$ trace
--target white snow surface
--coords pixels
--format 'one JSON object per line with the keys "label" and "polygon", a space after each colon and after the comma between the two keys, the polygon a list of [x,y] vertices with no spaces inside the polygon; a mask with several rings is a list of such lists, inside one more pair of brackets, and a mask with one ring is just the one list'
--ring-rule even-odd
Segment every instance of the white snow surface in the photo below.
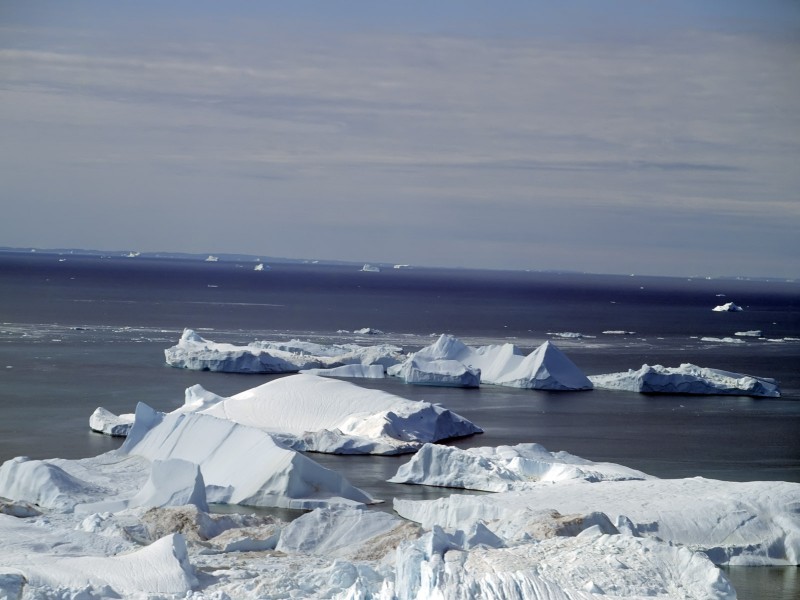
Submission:
{"label": "white snow surface", "polygon": [[144,457],[150,461],[180,459],[198,465],[206,487],[206,494],[209,502],[304,509],[330,505],[356,505],[375,502],[367,493],[353,486],[337,473],[324,468],[310,459],[278,443],[265,431],[203,413],[179,412],[163,415],[140,403],[137,407],[135,424],[119,452]]}
{"label": "white snow surface", "polygon": [[710,368],[705,368],[684,362],[678,367],[649,366],[645,364],[640,369],[624,372],[590,376],[590,380],[598,388],[630,391],[646,393],[736,395],[763,397],[780,397],[780,390],[776,381],[770,378],[754,376]]}
{"label": "white snow surface", "polygon": [[725,482],[699,478],[671,480],[656,479],[588,482],[579,480],[535,485],[524,490],[477,496],[457,495],[430,501],[394,500],[394,509],[401,516],[419,523],[424,527],[467,528],[471,523],[482,521],[492,530],[521,531],[520,522],[527,520],[531,507],[549,508],[563,515],[582,514],[600,511],[609,517],[620,531],[632,536],[656,539],[706,553],[715,564],[748,565],[797,565],[800,560],[800,484],[784,482]]}
{"label": "white snow surface", "polygon": [[385,371],[382,365],[377,364],[371,365],[351,364],[325,369],[309,369],[300,371],[301,374],[313,375],[331,377],[356,378],[381,379],[385,378]]}
{"label": "white snow surface", "polygon": [[729,302],[722,305],[719,305],[713,308],[712,311],[719,312],[738,312],[743,310],[743,308],[739,306],[732,302]]}
{"label": "white snow surface", "polygon": [[[484,346],[476,348],[468,346],[453,336],[443,334],[435,343],[420,350],[409,357],[403,367],[389,370],[389,374],[402,375],[415,372],[413,383],[436,381],[437,377],[436,364],[445,361],[456,361],[469,369],[480,373],[480,382],[517,388],[551,390],[587,390],[592,388],[592,382],[553,344],[547,341],[526,357],[516,346],[509,344]],[[443,371],[452,370],[452,362],[446,362]],[[416,362],[416,372],[409,365]],[[428,372],[422,372],[426,367]]]}
{"label": "white snow surface", "polygon": [[134,422],[135,415],[131,413],[116,415],[102,407],[98,407],[90,417],[89,424],[91,430],[111,436],[123,437],[127,435]]}
{"label": "white snow surface", "polygon": [[449,410],[426,402],[413,401],[382,391],[362,388],[346,381],[301,374],[278,379],[227,398],[213,397],[197,386],[187,389],[187,404],[178,411],[198,410],[202,413],[265,431],[277,436],[283,442],[298,450],[346,454],[355,453],[396,454],[416,451],[422,444],[482,432],[480,428]]}
{"label": "white snow surface", "polygon": [[426,443],[406,464],[402,465],[389,481],[396,483],[409,483],[495,492],[525,489],[543,482],[552,483],[577,479],[589,481],[638,479],[650,478],[645,473],[612,463],[597,463],[563,452],[549,452],[541,445],[533,443],[511,446],[471,448],[464,450],[454,447]]}
{"label": "white snow surface", "polygon": [[403,359],[402,348],[385,344],[367,347],[354,344],[324,345],[294,340],[286,342],[257,341],[243,346],[209,341],[190,329],[185,329],[177,345],[164,350],[167,364],[177,368],[242,373],[295,373],[302,370],[320,368],[330,368],[351,364],[392,366]]}

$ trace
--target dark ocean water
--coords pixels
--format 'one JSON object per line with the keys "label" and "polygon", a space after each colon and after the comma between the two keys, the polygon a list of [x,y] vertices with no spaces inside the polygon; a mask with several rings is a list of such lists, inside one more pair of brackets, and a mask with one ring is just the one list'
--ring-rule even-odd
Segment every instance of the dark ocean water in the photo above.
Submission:
{"label": "dark ocean water", "polygon": [[[683,362],[776,378],[781,382],[782,398],[657,396],[605,391],[553,393],[486,387],[477,390],[413,387],[394,380],[358,382],[411,398],[438,402],[482,426],[486,433],[453,442],[460,447],[538,442],[551,450],[563,450],[594,460],[617,462],[662,477],[702,476],[727,480],[782,480],[800,482],[800,283],[428,269],[384,269],[379,273],[360,272],[352,266],[276,265],[266,272],[253,272],[253,263],[88,257],[0,253],[0,461],[16,456],[79,458],[113,449],[120,442],[88,431],[88,417],[98,405],[115,412],[131,412],[139,400],[166,411],[182,405],[184,388],[197,383],[224,396],[267,382],[268,376],[192,372],[164,367],[163,349],[175,343],[184,327],[195,328],[211,340],[240,343],[298,338],[324,342],[395,343],[410,351],[432,342],[438,333],[451,333],[472,344],[513,342],[527,350],[550,338],[588,375],[622,370],[648,363],[676,366]],[[407,458],[313,456],[315,460],[342,473],[377,497],[435,498],[450,491],[384,483]],[[749,569],[729,570],[742,598],[798,598],[800,591],[795,569]],[[745,338],[742,344],[702,341],[702,337],[725,338],[747,330],[761,330],[767,339]],[[746,310],[736,313],[715,313],[710,308],[732,300]],[[380,329],[383,335],[367,336],[344,333],[365,327]],[[582,338],[559,339],[554,333],[579,332]],[[607,335],[608,330],[633,331],[634,335]]]}

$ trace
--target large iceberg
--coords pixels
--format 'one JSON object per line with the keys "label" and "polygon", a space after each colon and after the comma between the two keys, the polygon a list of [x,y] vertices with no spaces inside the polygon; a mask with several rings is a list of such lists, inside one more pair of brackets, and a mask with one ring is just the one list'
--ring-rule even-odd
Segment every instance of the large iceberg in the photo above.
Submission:
{"label": "large iceberg", "polygon": [[800,561],[800,484],[784,482],[726,482],[697,478],[666,480],[656,479],[591,482],[580,480],[534,485],[524,490],[477,496],[459,495],[428,501],[394,500],[394,509],[401,516],[419,523],[424,527],[465,528],[481,520],[492,530],[525,531],[531,507],[551,508],[561,514],[586,514],[599,511],[607,515],[621,532],[636,537],[646,537],[704,552],[717,564],[744,565],[797,565]]}
{"label": "large iceberg", "polygon": [[338,474],[325,468],[306,457],[276,442],[273,437],[261,430],[209,414],[186,412],[163,415],[140,403],[137,407],[135,424],[120,450],[124,454],[144,457],[150,461],[180,459],[197,464],[203,477],[209,502],[304,509],[335,504],[361,504],[375,502],[368,494],[353,486]]}
{"label": "large iceberg", "polygon": [[650,366],[645,364],[640,369],[623,372],[590,376],[590,380],[598,388],[649,393],[688,394],[711,394],[768,397],[780,397],[780,390],[777,382],[773,379],[696,366],[687,362],[675,368],[658,365]]}
{"label": "large iceberg", "polygon": [[533,443],[511,446],[470,448],[465,450],[453,447],[427,443],[388,481],[396,483],[410,483],[495,492],[523,489],[541,482],[551,483],[576,479],[589,481],[643,479],[650,478],[645,473],[612,463],[598,463],[564,452],[549,452],[541,445]]}
{"label": "large iceberg", "polygon": [[425,402],[413,401],[382,391],[363,388],[344,381],[301,374],[278,379],[227,398],[211,395],[196,386],[187,390],[187,402],[178,412],[196,411],[266,431],[297,450],[347,454],[359,453],[396,454],[416,451],[423,443],[475,434],[483,430],[450,410]]}
{"label": "large iceberg", "polygon": [[[390,368],[388,374],[404,377],[408,383],[435,383],[439,377],[438,371],[454,373],[454,363],[459,363],[474,374],[479,374],[481,383],[528,389],[547,390],[592,390],[592,382],[553,344],[547,341],[527,356],[513,344],[494,345],[472,348],[451,335],[442,335],[435,343],[420,350],[409,357],[403,365]],[[471,378],[464,379],[471,383]]]}
{"label": "large iceberg", "polygon": [[209,341],[190,329],[185,329],[179,341],[175,346],[165,349],[165,360],[168,365],[179,368],[224,372],[247,373],[294,373],[306,369],[329,368],[352,364],[391,366],[403,360],[402,349],[395,346],[384,344],[368,347],[353,344],[333,345],[324,345],[296,340],[285,342],[257,341],[244,346]]}
{"label": "large iceberg", "polygon": [[73,460],[54,459],[32,460],[22,457],[6,461],[0,468],[0,496],[16,501],[30,502],[42,507],[63,512],[93,512],[116,511],[136,507],[168,506],[191,503],[204,508],[206,502],[303,509],[334,505],[359,505],[376,502],[370,495],[353,486],[340,475],[323,467],[305,456],[283,446],[263,431],[204,414],[194,413],[177,413],[164,415],[141,403],[137,406],[135,423],[121,449],[92,458]]}

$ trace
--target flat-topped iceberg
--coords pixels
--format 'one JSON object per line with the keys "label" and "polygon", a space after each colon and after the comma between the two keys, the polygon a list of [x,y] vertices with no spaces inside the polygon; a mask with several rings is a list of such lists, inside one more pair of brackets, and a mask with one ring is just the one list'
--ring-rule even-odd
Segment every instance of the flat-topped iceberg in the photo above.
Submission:
{"label": "flat-topped iceberg", "polygon": [[325,345],[295,340],[288,342],[257,341],[243,346],[215,342],[205,339],[191,329],[185,329],[177,345],[164,350],[166,363],[172,367],[200,370],[241,373],[295,373],[302,370],[321,368],[331,368],[351,364],[392,366],[403,359],[402,348],[386,344],[366,347],[353,344]]}
{"label": "flat-topped iceberg", "polygon": [[135,417],[132,413],[119,415],[114,414],[102,407],[98,407],[90,417],[89,424],[91,430],[104,434],[117,437],[123,437],[127,435],[134,422]]}
{"label": "flat-topped iceberg", "polygon": [[645,364],[640,369],[624,372],[590,376],[592,383],[598,388],[649,393],[688,394],[712,394],[766,397],[780,397],[780,390],[777,382],[773,379],[696,366],[685,362],[678,367],[649,366]]}
{"label": "flat-topped iceberg", "polygon": [[359,453],[392,454],[415,452],[423,443],[475,434],[483,430],[450,410],[425,402],[413,401],[382,391],[363,388],[344,381],[301,374],[278,379],[227,398],[215,396],[196,386],[187,390],[186,404],[176,412],[196,411],[266,431],[297,450],[347,454]]}
{"label": "flat-topped iceberg", "polygon": [[524,489],[540,482],[551,483],[576,479],[589,481],[643,479],[650,478],[645,473],[612,463],[598,463],[563,452],[549,452],[541,445],[533,443],[511,446],[470,448],[465,450],[436,444],[426,444],[406,464],[402,465],[389,481],[396,483],[410,483],[495,492]]}
{"label": "flat-topped iceberg", "polygon": [[406,383],[420,385],[451,387],[477,388],[480,384],[481,376],[480,370],[466,365],[458,360],[440,359],[427,359],[423,357],[415,356],[392,368],[389,374],[402,378]]}
{"label": "flat-topped iceberg", "polygon": [[442,334],[435,343],[420,350],[409,357],[402,366],[391,367],[388,374],[404,377],[408,383],[435,383],[440,377],[440,372],[455,373],[455,363],[459,363],[472,374],[464,379],[471,384],[473,375],[479,374],[481,383],[528,389],[549,390],[592,390],[592,382],[551,342],[546,342],[527,356],[513,344],[483,346],[476,348],[468,346],[453,336]]}
{"label": "flat-topped iceberg", "polygon": [[394,509],[401,516],[419,523],[424,527],[466,528],[480,520],[494,531],[521,531],[523,522],[530,519],[530,507],[550,508],[562,514],[587,514],[598,511],[605,513],[622,533],[630,536],[650,538],[704,552],[717,564],[744,565],[797,565],[800,561],[800,484],[784,482],[725,482],[699,478],[671,480],[656,479],[588,482],[581,480],[536,485],[524,490],[476,496],[458,495],[428,501],[394,500]]}

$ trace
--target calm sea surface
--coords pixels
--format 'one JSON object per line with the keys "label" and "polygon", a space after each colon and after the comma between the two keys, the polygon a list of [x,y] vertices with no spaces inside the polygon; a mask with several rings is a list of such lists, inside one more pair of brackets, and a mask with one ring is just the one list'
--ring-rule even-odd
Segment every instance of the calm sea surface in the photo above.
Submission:
{"label": "calm sea surface", "polygon": [[[441,403],[483,427],[485,434],[452,442],[461,447],[538,442],[551,450],[564,450],[593,460],[616,462],[662,477],[701,476],[733,481],[776,480],[800,482],[800,283],[425,269],[384,269],[379,273],[361,272],[350,266],[273,264],[271,271],[255,272],[252,263],[0,253],[0,462],[15,456],[81,458],[116,448],[120,442],[88,431],[88,417],[98,405],[115,412],[131,412],[139,400],[165,411],[182,405],[184,388],[197,383],[218,394],[229,395],[268,381],[268,376],[183,371],[164,366],[163,349],[176,343],[184,326],[196,329],[210,340],[238,343],[296,338],[324,342],[395,343],[410,352],[432,342],[438,333],[450,333],[473,345],[512,342],[528,350],[551,338],[588,375],[638,368],[644,363],[676,366],[684,362],[779,379],[783,398],[657,396],[605,391],[554,393],[484,387],[478,390],[414,387],[394,380],[358,381],[359,385],[383,389],[405,397]],[[407,458],[312,455],[315,460],[346,475],[353,483],[390,502],[392,497],[431,498],[453,491],[384,483]],[[796,599],[800,594],[797,569],[738,568],[728,570],[741,599]],[[762,330],[764,339],[741,337],[742,343],[703,341],[703,337],[736,339],[735,332]],[[710,309],[731,300],[745,309],[737,313],[715,313]],[[345,333],[367,326],[383,332],[368,336]],[[611,330],[629,331],[630,335],[603,334]],[[583,337],[558,338],[567,331]]]}

